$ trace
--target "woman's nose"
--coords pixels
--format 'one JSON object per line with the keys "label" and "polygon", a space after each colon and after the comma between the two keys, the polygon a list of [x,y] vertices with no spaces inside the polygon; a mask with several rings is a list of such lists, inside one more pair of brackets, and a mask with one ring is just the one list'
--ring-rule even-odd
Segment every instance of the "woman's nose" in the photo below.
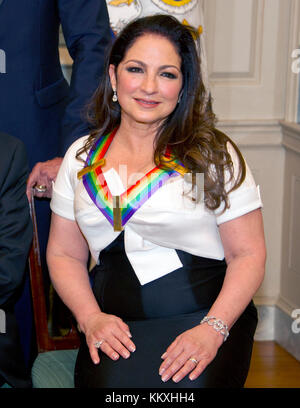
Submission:
{"label": "woman's nose", "polygon": [[147,74],[145,74],[143,79],[142,86],[142,90],[148,94],[152,94],[156,92],[157,90],[157,82],[156,77],[155,75]]}

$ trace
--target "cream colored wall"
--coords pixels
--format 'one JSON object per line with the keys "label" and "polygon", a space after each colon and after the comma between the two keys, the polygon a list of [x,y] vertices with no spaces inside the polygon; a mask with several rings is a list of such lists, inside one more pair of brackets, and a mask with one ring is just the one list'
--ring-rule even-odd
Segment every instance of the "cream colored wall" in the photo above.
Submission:
{"label": "cream colored wall", "polygon": [[[292,121],[296,119],[296,89],[298,78],[291,70],[291,51],[299,45],[299,0],[204,0],[205,31],[209,74],[214,109],[219,119],[219,127],[235,140],[244,154],[260,187],[264,205],[263,211],[268,255],[265,279],[255,298],[257,304],[283,306],[288,313],[294,308],[300,306],[300,222],[291,221],[297,204],[300,208],[300,177],[295,183],[292,191],[290,185],[290,179],[299,174],[300,158],[299,153],[287,149],[283,142],[285,137],[281,120]],[[289,262],[293,262],[293,273],[285,265]],[[294,130],[294,139],[300,136],[299,130]],[[288,262],[286,253],[291,253],[290,244],[293,249]],[[292,211],[291,202],[294,206]],[[299,248],[297,252],[295,245]]]}
{"label": "cream colored wall", "polygon": [[300,213],[300,125],[292,124],[288,122],[282,122],[283,132],[283,142],[285,149],[285,175],[283,217],[282,246],[281,280],[280,293],[278,304],[283,310],[290,314],[292,310],[299,309],[298,313],[300,316]]}
{"label": "cream colored wall", "polygon": [[285,91],[289,12],[290,0],[206,0],[204,3],[206,20],[208,64],[215,102],[214,106],[220,120],[262,120],[283,118],[285,107]]}
{"label": "cream colored wall", "polygon": [[[300,124],[295,124],[297,116],[297,106],[299,87],[300,72],[295,73],[295,66],[300,71],[300,0],[293,0],[291,3],[290,18],[288,29],[289,33],[288,54],[289,58],[288,62],[285,115],[285,120],[281,122],[283,138],[283,144],[285,152],[284,189],[282,244],[281,282],[279,297],[277,303],[282,310],[291,315],[292,311],[300,308],[300,218],[299,214],[300,206]],[[298,49],[296,53],[298,60],[296,64],[294,51]]]}

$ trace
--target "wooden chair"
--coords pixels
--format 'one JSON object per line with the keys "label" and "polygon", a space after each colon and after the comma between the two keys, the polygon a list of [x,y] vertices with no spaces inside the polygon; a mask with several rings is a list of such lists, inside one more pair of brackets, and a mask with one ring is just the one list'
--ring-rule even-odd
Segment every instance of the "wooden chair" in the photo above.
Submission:
{"label": "wooden chair", "polygon": [[30,204],[30,209],[33,226],[33,240],[29,255],[29,266],[34,318],[35,326],[38,355],[32,367],[32,380],[34,388],[70,388],[74,387],[74,382],[73,377],[76,358],[80,341],[77,330],[72,322],[69,332],[64,336],[56,336],[52,337],[49,333],[46,303],[45,288],[43,280],[43,273],[41,265],[40,250],[34,201],[33,197]]}

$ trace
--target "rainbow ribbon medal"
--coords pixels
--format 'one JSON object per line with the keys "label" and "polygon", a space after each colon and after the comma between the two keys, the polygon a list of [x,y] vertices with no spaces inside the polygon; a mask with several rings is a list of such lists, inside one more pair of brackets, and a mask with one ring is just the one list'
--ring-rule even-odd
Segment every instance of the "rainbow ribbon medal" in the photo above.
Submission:
{"label": "rainbow ribbon medal", "polygon": [[90,151],[86,160],[85,166],[78,174],[78,178],[82,178],[87,192],[94,203],[114,228],[115,231],[121,231],[124,226],[134,214],[157,190],[163,186],[165,182],[179,173],[182,175],[187,172],[178,160],[172,158],[169,148],[164,156],[170,163],[170,169],[164,169],[157,167],[154,168],[123,193],[119,196],[113,196],[109,189],[101,168],[105,165],[105,155],[117,130],[116,128],[114,131],[100,138],[93,146]]}

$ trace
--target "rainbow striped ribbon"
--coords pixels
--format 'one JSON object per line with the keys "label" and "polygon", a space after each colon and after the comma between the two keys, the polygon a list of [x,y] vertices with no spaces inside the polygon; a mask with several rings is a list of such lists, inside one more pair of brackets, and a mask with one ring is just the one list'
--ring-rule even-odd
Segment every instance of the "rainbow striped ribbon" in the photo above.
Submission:
{"label": "rainbow striped ribbon", "polygon": [[109,189],[102,171],[102,167],[105,163],[105,155],[112,141],[117,129],[115,129],[110,133],[101,137],[92,147],[85,162],[85,166],[78,174],[78,178],[82,177],[85,188],[94,203],[112,225],[115,231],[120,231],[132,216],[157,190],[163,186],[165,182],[179,173],[183,175],[186,171],[179,161],[173,158],[168,148],[165,157],[170,163],[170,169],[166,170],[158,167],[157,166],[151,170],[144,176],[119,196],[113,196]]}

